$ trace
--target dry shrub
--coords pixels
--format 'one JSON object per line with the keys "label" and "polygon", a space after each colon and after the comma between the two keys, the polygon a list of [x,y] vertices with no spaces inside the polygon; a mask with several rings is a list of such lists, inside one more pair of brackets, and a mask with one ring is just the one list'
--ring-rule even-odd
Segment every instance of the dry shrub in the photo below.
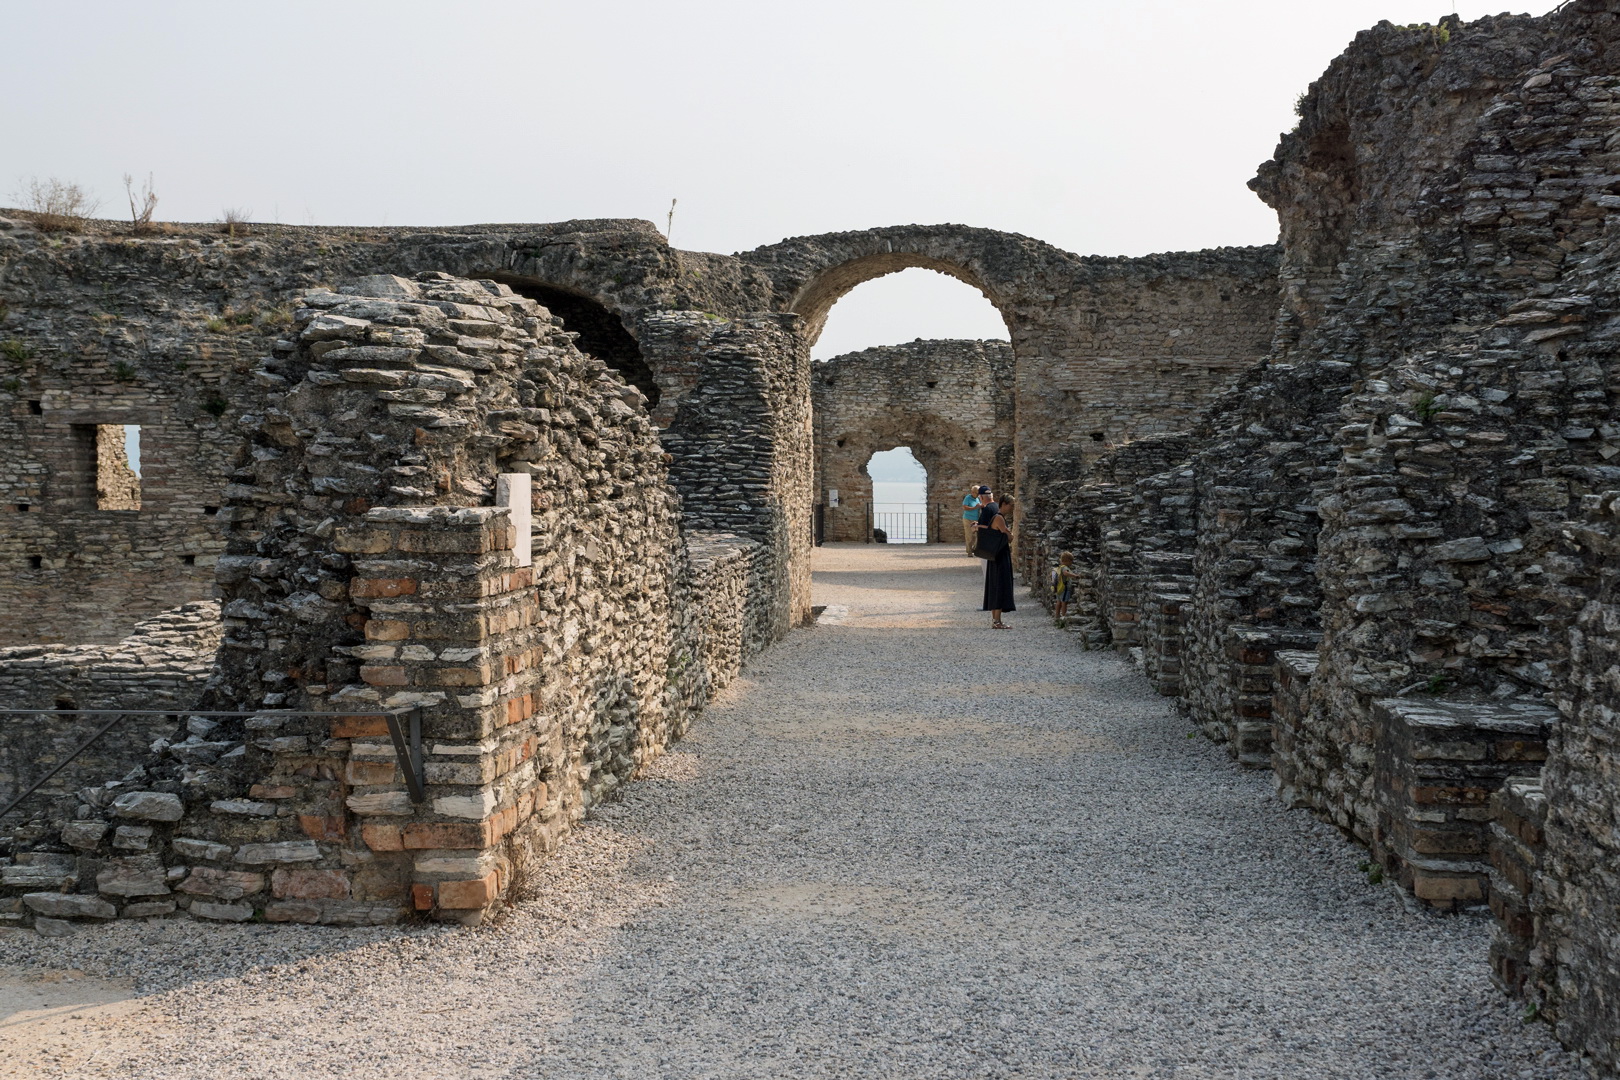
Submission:
{"label": "dry shrub", "polygon": [[45,232],[81,232],[86,222],[99,207],[99,201],[91,197],[80,186],[54,177],[44,180],[32,176],[14,195],[38,229]]}
{"label": "dry shrub", "polygon": [[153,188],[153,179],[150,173],[139,194],[135,191],[132,175],[125,173],[123,179],[129,202],[134,232],[151,232],[153,213],[158,200]]}
{"label": "dry shrub", "polygon": [[236,208],[228,208],[222,211],[220,222],[223,232],[233,238],[239,235],[249,235],[248,227],[251,210]]}

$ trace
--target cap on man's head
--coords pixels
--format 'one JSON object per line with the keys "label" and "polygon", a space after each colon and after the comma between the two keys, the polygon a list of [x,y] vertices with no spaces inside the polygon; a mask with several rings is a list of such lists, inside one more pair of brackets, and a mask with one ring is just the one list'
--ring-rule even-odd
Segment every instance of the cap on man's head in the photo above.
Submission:
{"label": "cap on man's head", "polygon": [[982,485],[978,487],[977,492],[980,494],[989,494],[991,490],[988,486],[982,486]]}

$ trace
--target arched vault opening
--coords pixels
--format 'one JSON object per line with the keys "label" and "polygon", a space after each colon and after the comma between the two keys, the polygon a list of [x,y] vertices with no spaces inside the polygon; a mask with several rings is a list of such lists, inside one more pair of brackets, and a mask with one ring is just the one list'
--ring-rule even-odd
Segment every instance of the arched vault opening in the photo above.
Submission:
{"label": "arched vault opening", "polygon": [[576,343],[581,351],[600,360],[641,391],[648,399],[650,408],[659,402],[660,390],[635,338],[630,334],[619,317],[599,302],[587,296],[557,287],[519,278],[508,277],[504,281],[516,292],[540,303],[561,320],[565,329],[579,335]]}
{"label": "arched vault opening", "polygon": [[802,317],[806,335],[812,344],[820,337],[833,305],[854,288],[869,281],[912,268],[928,269],[953,277],[979,291],[1005,317],[1002,301],[971,269],[957,263],[913,252],[887,252],[861,256],[831,267],[820,273],[805,285],[790,305],[790,309]]}

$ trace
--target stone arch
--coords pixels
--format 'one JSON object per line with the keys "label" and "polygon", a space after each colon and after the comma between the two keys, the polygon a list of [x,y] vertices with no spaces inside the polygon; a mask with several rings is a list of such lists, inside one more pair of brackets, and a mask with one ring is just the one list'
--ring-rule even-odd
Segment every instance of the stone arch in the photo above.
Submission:
{"label": "stone arch", "polygon": [[[959,538],[960,497],[969,484],[1000,482],[997,463],[1010,449],[1014,436],[1013,363],[1011,346],[1001,341],[919,341],[870,349],[815,364],[811,374],[819,500],[823,504],[824,538],[835,541],[866,540],[873,495],[865,466],[873,452],[906,445],[927,472],[929,540],[950,542]],[[832,507],[828,489],[839,490],[839,506]]]}
{"label": "stone arch", "polygon": [[850,290],[867,281],[910,268],[924,268],[946,274],[978,290],[996,307],[1015,342],[1021,318],[1018,310],[1029,285],[1059,269],[1072,278],[1077,257],[1025,236],[965,226],[904,226],[795,238],[739,256],[771,276],[780,308],[800,315],[805,336],[813,343],[818,338],[832,305]]}
{"label": "stone arch", "polygon": [[971,271],[957,264],[912,253],[884,253],[858,257],[833,267],[811,281],[791,302],[790,310],[800,315],[807,340],[813,344],[819,337],[834,304],[853,289],[871,280],[908,269],[921,268],[943,273],[976,289],[1000,311],[1004,324],[1007,317],[996,297]]}
{"label": "stone arch", "polygon": [[627,327],[623,319],[602,302],[584,292],[512,274],[499,274],[494,276],[516,292],[540,303],[561,320],[565,329],[578,335],[576,344],[581,351],[602,361],[643,393],[652,407],[658,404],[661,392],[651,366],[643,355],[639,342]]}

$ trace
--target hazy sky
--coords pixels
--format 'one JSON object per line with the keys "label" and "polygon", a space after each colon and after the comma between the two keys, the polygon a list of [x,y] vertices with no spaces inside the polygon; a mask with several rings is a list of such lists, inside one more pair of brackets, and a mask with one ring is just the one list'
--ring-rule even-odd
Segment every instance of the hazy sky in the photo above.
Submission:
{"label": "hazy sky", "polygon": [[[280,0],[273,4],[0,0],[6,58],[0,78],[0,195],[31,175],[76,180],[101,198],[104,217],[124,213],[121,174],[154,175],[162,220],[214,220],[229,206],[261,220],[326,224],[450,224],[638,216],[664,226],[671,198],[678,198],[671,239],[679,247],[730,253],[802,234],[894,224],[954,222],[1025,233],[1078,253],[1124,254],[1272,241],[1276,219],[1243,185],[1293,122],[1293,100],[1359,30],[1380,21],[1425,22],[1453,12],[1472,19],[1498,6],[1451,0],[974,0],[825,0],[799,5],[702,0],[445,3],[441,0]],[[992,308],[970,288],[924,270],[865,284],[834,308],[817,356],[922,337],[1006,336]]]}

